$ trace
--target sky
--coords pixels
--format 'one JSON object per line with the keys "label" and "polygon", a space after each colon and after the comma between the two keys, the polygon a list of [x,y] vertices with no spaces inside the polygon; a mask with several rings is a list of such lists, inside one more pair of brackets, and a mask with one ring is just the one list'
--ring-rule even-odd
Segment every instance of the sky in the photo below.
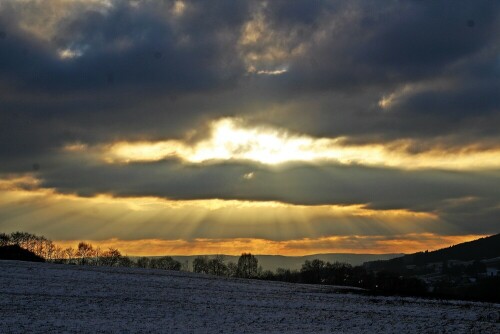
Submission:
{"label": "sky", "polygon": [[0,232],[26,231],[43,235],[63,245],[75,245],[81,239],[102,247],[116,247],[130,255],[238,254],[242,253],[296,255],[320,253],[406,253],[439,248],[500,232],[500,1],[294,1],[70,0],[1,0],[0,5]]}

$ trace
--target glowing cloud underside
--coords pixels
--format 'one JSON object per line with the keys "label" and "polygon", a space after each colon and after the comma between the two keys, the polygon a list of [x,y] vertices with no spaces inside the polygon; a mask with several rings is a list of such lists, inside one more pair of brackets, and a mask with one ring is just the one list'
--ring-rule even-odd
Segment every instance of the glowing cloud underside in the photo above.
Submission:
{"label": "glowing cloud underside", "polygon": [[[292,256],[301,256],[328,252],[337,253],[379,254],[396,253],[414,253],[423,249],[434,250],[477,239],[487,235],[442,236],[429,233],[419,233],[399,236],[395,236],[391,239],[381,236],[344,236],[338,237],[306,238],[297,240],[277,241],[262,239],[241,238],[216,240],[212,239],[178,240],[147,239],[129,240],[114,239],[100,240],[86,240],[102,249],[115,248],[121,250],[124,254],[140,256],[172,254],[170,255],[224,254],[229,255],[239,255],[245,252],[250,252],[254,254],[276,254]],[[63,247],[75,247],[80,240],[58,240],[57,244]]]}
{"label": "glowing cloud underside", "polygon": [[[255,202],[228,200],[171,201],[152,197],[130,198],[117,198],[106,195],[84,198],[73,195],[60,194],[50,189],[39,188],[40,181],[32,177],[23,177],[0,181],[0,229],[5,232],[24,230],[47,236],[55,240],[67,240],[63,245],[75,246],[78,240],[88,240],[101,247],[116,247],[130,255],[189,254],[217,253],[236,254],[246,251],[263,254],[300,255],[323,252],[347,252],[362,253],[407,252],[440,247],[475,238],[478,236],[446,236],[425,232],[425,226],[447,225],[432,213],[417,213],[404,210],[371,210],[360,205],[344,206],[329,205],[311,206],[292,205],[275,202]],[[370,226],[371,235],[366,235],[366,226]]]}
{"label": "glowing cloud underside", "polygon": [[453,151],[433,150],[414,155],[406,152],[407,142],[401,142],[386,146],[377,144],[354,146],[342,145],[344,138],[316,138],[308,136],[292,134],[286,131],[269,127],[245,127],[239,120],[226,118],[213,122],[211,134],[207,139],[191,144],[178,140],[170,140],[154,142],[119,142],[106,146],[102,154],[104,159],[110,163],[122,163],[156,161],[168,158],[177,158],[189,163],[202,163],[212,161],[243,160],[252,161],[265,164],[279,164],[289,162],[313,162],[330,161],[342,164],[353,164],[394,167],[407,169],[430,168],[455,169],[454,170],[500,168],[500,149],[476,151],[466,148],[461,151]]}

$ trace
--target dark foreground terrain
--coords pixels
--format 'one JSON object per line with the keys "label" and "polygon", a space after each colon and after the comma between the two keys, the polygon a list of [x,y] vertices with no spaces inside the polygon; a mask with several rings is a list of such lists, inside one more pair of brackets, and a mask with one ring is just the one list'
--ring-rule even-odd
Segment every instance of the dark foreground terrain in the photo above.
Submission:
{"label": "dark foreground terrain", "polygon": [[332,286],[304,285],[252,280],[230,279],[189,273],[144,269],[93,267],[10,261],[0,261],[0,328],[2,333],[65,332],[98,332],[102,333],[153,332],[224,333],[230,332],[247,333],[265,332],[312,333],[377,333],[397,332],[402,333],[500,333],[500,304],[453,301],[442,301],[397,297],[375,297],[350,293]]}

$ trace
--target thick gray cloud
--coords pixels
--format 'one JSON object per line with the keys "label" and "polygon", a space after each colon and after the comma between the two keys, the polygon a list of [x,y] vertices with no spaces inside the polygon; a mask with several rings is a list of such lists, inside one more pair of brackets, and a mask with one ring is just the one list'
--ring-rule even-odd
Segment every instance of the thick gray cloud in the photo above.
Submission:
{"label": "thick gray cloud", "polygon": [[[154,196],[176,200],[207,199],[215,198],[260,201],[277,201],[301,205],[338,205],[361,204],[376,210],[399,209],[435,213],[449,223],[472,233],[483,231],[493,232],[498,224],[497,217],[500,192],[498,187],[500,176],[498,172],[479,173],[474,172],[420,171],[404,171],[391,169],[356,166],[290,164],[279,167],[238,163],[230,163],[211,165],[185,165],[173,160],[168,160],[150,164],[107,165],[91,163],[84,159],[61,164],[57,161],[51,162],[38,171],[43,187],[54,188],[61,193],[75,193],[82,196],[92,196],[98,194],[109,194],[122,197]],[[246,173],[254,173],[251,179],[243,178]],[[469,212],[468,215],[460,215],[460,210]]]}
{"label": "thick gray cloud", "polygon": [[[4,88],[0,104],[2,121],[0,126],[1,134],[0,154],[4,156],[34,153],[59,146],[66,141],[96,141],[128,135],[143,136],[145,132],[154,132],[160,128],[164,131],[163,135],[180,135],[174,130],[186,123],[193,124],[192,119],[204,112],[204,100],[211,98],[209,94],[232,87],[244,71],[242,62],[234,55],[240,28],[248,14],[245,2],[223,2],[217,3],[193,2],[180,19],[164,16],[171,10],[175,2],[139,2],[139,6],[132,6],[132,2],[114,1],[112,7],[103,12],[90,5],[77,7],[72,15],[58,21],[48,41],[21,28],[22,18],[38,15],[32,11],[44,6],[39,2],[27,2],[22,6],[13,1],[1,4],[1,28],[4,34],[0,42],[0,83]],[[61,59],[59,53],[65,50],[83,53],[73,58]],[[177,102],[177,98],[182,98],[187,94],[198,94],[206,97],[193,97]]]}
{"label": "thick gray cloud", "polygon": [[[42,40],[21,30],[16,26],[9,25],[8,37],[2,42],[3,50],[0,66],[4,80],[9,80],[23,90],[44,91],[55,94],[74,92],[98,92],[102,89],[108,89],[111,94],[116,93],[115,86],[131,89],[137,94],[154,90],[161,93],[209,90],[231,83],[241,70],[238,60],[233,57],[235,40],[239,37],[235,32],[245,21],[245,7],[228,4],[226,9],[234,13],[229,20],[215,20],[217,9],[196,2],[197,10],[187,10],[186,16],[179,20],[169,19],[162,14],[170,8],[161,1],[157,6],[147,5],[135,7],[124,1],[114,1],[112,8],[103,13],[92,8],[84,9],[70,17],[60,20],[49,41]],[[59,59],[60,50],[70,50],[82,54],[69,59]],[[24,16],[26,9],[9,13],[8,7],[3,9],[7,14]],[[226,31],[226,35],[218,36]]]}
{"label": "thick gray cloud", "polygon": [[[363,2],[342,2],[334,7],[326,6],[312,26],[307,26],[315,38],[308,44],[308,51],[293,59],[288,73],[275,80],[295,93],[296,105],[289,106],[293,113],[288,122],[296,129],[304,122],[309,133],[331,136],[343,135],[365,137],[369,140],[392,140],[398,138],[413,138],[422,139],[459,134],[457,142],[480,141],[491,136],[497,137],[494,129],[498,126],[500,75],[499,4],[491,2],[459,2],[452,5],[445,1],[426,2],[418,1],[368,4]],[[383,110],[378,103],[384,96],[389,98],[394,92],[397,98],[394,105]],[[297,23],[276,19],[278,29],[293,29]],[[305,91],[313,91],[318,102],[309,96],[301,99]],[[271,13],[274,19],[279,13]]]}
{"label": "thick gray cloud", "polygon": [[[498,39],[498,26],[499,4],[491,2],[478,3],[462,2],[453,6],[448,1],[436,1],[430,4],[418,1],[390,1],[386,3],[366,4],[366,2],[346,2],[321,18],[328,22],[323,24],[319,32],[323,35],[312,43],[310,53],[306,53],[293,64],[296,67],[291,75],[292,79],[297,75],[296,82],[305,88],[310,87],[356,91],[371,86],[391,85],[419,80],[439,75],[459,61],[465,61],[477,53],[494,46]],[[304,82],[305,77],[312,79]]]}
{"label": "thick gray cloud", "polygon": [[[390,140],[407,137],[422,139],[465,133],[465,141],[480,141],[497,137],[499,72],[499,4],[495,2],[462,2],[452,5],[448,2],[394,1],[372,4],[361,1],[295,1],[291,4],[283,1],[271,1],[265,6],[258,2],[242,1],[186,1],[181,14],[175,15],[175,1],[113,1],[111,7],[99,7],[93,2],[64,2],[52,3],[4,1],[0,9],[1,46],[0,51],[2,140],[0,155],[31,154],[75,140],[90,142],[111,140],[116,138],[177,137],[208,119],[228,115],[236,115],[252,118],[256,111],[263,111],[259,120],[315,135],[361,137],[367,140]],[[286,73],[276,76],[248,74],[248,60],[268,71],[274,66],[289,68]],[[406,86],[419,87],[398,95],[397,103],[383,111],[378,104],[381,98],[403,90]],[[36,33],[37,21],[56,22],[41,36]],[[82,54],[78,57],[61,59],[59,54],[64,50]],[[286,104],[286,112],[275,114],[264,111]],[[242,44],[245,34],[249,34],[251,42]]]}

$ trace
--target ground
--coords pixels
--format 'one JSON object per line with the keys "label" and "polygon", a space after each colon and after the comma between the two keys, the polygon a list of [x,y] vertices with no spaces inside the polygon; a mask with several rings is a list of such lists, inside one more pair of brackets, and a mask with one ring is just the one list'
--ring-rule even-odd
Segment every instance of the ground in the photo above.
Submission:
{"label": "ground", "polygon": [[390,297],[375,297],[352,293],[335,287],[306,285],[239,279],[229,279],[189,273],[144,269],[92,267],[11,261],[0,261],[0,333],[68,332],[111,333],[151,333],[155,332],[190,333],[279,333],[392,333],[500,333],[500,304],[429,300],[414,298]]}

